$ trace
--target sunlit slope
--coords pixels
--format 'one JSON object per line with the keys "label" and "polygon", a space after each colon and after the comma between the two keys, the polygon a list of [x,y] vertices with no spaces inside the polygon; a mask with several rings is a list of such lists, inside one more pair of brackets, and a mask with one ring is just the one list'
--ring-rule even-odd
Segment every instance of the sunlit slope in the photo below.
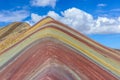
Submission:
{"label": "sunlit slope", "polygon": [[20,34],[22,34],[27,31],[30,27],[30,25],[26,23],[22,22],[15,22],[11,24],[2,28],[1,30],[0,28],[0,52],[5,49],[9,47],[9,46],[13,44],[13,43],[10,42],[13,41],[17,38],[18,38]]}
{"label": "sunlit slope", "polygon": [[2,28],[1,30],[0,28],[0,39],[4,38],[13,33],[19,33],[23,32],[29,28],[30,28],[30,25],[26,23],[19,22],[15,22],[11,24]]}
{"label": "sunlit slope", "polygon": [[[19,37],[15,35],[19,33],[15,33],[7,39],[4,40],[4,42],[3,43],[0,43],[0,52],[4,51],[6,49],[10,47],[16,43],[18,42],[33,32],[33,31],[37,30],[37,28],[39,28],[39,26],[41,26],[44,25],[45,23],[50,22],[51,20],[53,20],[52,18],[48,17],[46,19],[43,19],[35,25],[37,27],[32,27],[30,28],[30,26],[29,27],[27,23],[24,24],[27,24],[27,25],[25,25],[23,24],[23,25],[20,26],[23,26],[23,28],[27,28],[27,30],[24,32],[25,33],[19,34]],[[1,29],[0,33],[1,33],[1,37],[4,37],[7,36],[9,33],[11,34],[14,31],[9,28],[13,28],[16,27],[18,24],[21,24],[19,23],[17,24],[16,22],[10,25],[10,26],[5,27],[5,28]],[[13,37],[16,36],[15,38]],[[10,30],[8,31],[8,30]],[[2,35],[2,34],[4,34]],[[3,35],[5,35],[3,36]],[[12,26],[12,27],[11,27]],[[18,26],[19,27],[19,26]],[[28,28],[27,28],[28,27]],[[19,31],[19,30],[18,31]],[[10,33],[11,32],[11,33]]]}
{"label": "sunlit slope", "polygon": [[[39,55],[45,56],[43,55],[48,55],[47,59],[51,58],[49,59],[54,58],[51,60],[57,60],[64,64],[66,66],[68,64],[63,62],[66,60],[71,62],[67,62],[77,68],[77,71],[73,70],[74,75],[75,74],[79,73],[79,74],[75,79],[80,80],[80,78],[78,79],[77,77],[81,77],[80,76],[80,73],[82,73],[86,76],[86,80],[88,79],[92,80],[110,80],[110,77],[112,80],[116,80],[120,78],[120,56],[119,52],[112,49],[106,47],[92,40],[80,33],[61,23],[49,17],[46,18],[39,22],[28,30],[23,34],[22,34],[12,42],[12,41],[8,43],[14,43],[13,47],[7,48],[2,52],[1,51],[0,60],[0,70],[1,68],[0,78],[3,79],[9,77],[10,77],[14,80],[16,79],[19,80],[22,78],[22,74],[24,77],[31,75],[35,75],[38,74],[34,72],[34,74],[32,72],[28,74],[27,73],[24,75],[24,70],[22,73],[22,70],[24,67],[29,65],[27,64],[30,61],[28,60],[35,61],[30,64],[30,65],[35,64],[37,65],[37,63],[35,60],[37,60],[39,65],[45,64],[43,63],[39,64],[39,59],[42,60],[39,58],[34,58],[35,54],[41,56]],[[64,46],[63,52],[61,52],[63,61],[58,60],[60,55],[58,49],[58,52],[57,53],[57,49],[61,48],[61,47],[56,46],[57,43],[61,43]],[[21,69],[20,71],[15,70],[17,75],[18,73],[18,77],[14,78],[16,77],[7,76],[14,68],[15,65],[17,68]],[[83,59],[79,57],[81,56],[88,60],[85,61],[91,61],[86,64],[83,64],[79,62]],[[90,69],[87,69],[87,65],[89,67],[92,63],[94,68],[96,69],[92,70],[92,66]],[[27,63],[25,64],[24,64],[23,68],[19,67],[16,66],[17,63],[18,63],[21,62],[18,66],[22,66],[22,63]],[[40,41],[43,40],[43,43],[40,43],[40,49],[39,51],[39,47],[37,47],[38,42]],[[65,48],[69,50],[68,51],[67,53],[65,52],[64,54],[64,50]],[[25,70],[29,69],[31,72],[32,68],[30,68],[30,70],[28,66]],[[71,68],[75,69],[69,65],[68,67],[69,67],[71,71]],[[78,56],[76,56],[69,58],[71,54],[71,56],[76,55]],[[15,76],[15,73],[11,74],[11,75]],[[52,47],[47,48],[45,47],[50,46]],[[63,58],[67,55],[68,55],[68,59],[67,57]],[[26,78],[25,80],[29,79],[30,80],[30,78]],[[88,72],[90,74],[87,74],[87,70]],[[106,74],[101,74],[101,72]],[[47,42],[50,42],[48,45]],[[54,49],[56,50],[54,53]],[[35,52],[31,52],[35,50]],[[24,56],[26,53],[26,57]],[[35,68],[33,69],[35,70],[37,69]],[[56,47],[57,47],[59,48],[56,49]],[[8,45],[4,46],[7,47],[7,46]],[[36,46],[36,47],[33,46],[37,45]],[[37,73],[40,74],[40,72]],[[34,77],[31,78],[34,79]],[[70,48],[70,53],[69,51]],[[51,53],[48,52],[50,51]],[[76,66],[73,65],[78,65]],[[9,67],[12,66],[13,66],[13,67]],[[80,66],[82,67],[77,67]],[[83,70],[82,72],[80,71]],[[92,76],[94,77],[89,77]],[[43,49],[43,53],[42,51]],[[8,70],[8,74],[7,72]]]}

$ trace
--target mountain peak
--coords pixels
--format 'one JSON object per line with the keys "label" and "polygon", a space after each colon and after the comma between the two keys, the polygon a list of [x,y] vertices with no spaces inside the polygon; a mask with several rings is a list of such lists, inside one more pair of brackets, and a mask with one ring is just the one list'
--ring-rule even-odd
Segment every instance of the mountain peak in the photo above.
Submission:
{"label": "mountain peak", "polygon": [[0,71],[0,80],[10,80],[8,79],[15,80],[44,80],[48,79],[55,80],[117,80],[119,79],[120,71],[120,59],[119,52],[114,50],[110,48],[108,48],[90,39],[84,35],[59,22],[48,16],[40,21],[32,27],[27,30],[23,33],[14,38],[12,37],[14,36],[7,36],[7,38],[4,43],[4,44],[0,43]]}

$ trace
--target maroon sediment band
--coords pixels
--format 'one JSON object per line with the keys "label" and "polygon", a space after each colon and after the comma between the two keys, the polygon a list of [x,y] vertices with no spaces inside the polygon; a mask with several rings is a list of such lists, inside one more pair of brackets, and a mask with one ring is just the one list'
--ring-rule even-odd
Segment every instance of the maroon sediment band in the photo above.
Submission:
{"label": "maroon sediment band", "polygon": [[[10,49],[24,40],[33,34],[43,29],[48,28],[53,28],[61,31],[69,35],[70,36],[71,36],[76,39],[88,46],[92,49],[98,52],[108,58],[113,58],[115,60],[120,61],[120,60],[119,56],[116,56],[109,53],[108,52],[97,47],[84,40],[73,34],[72,35],[72,31],[71,33],[61,28],[57,27],[53,25],[47,25],[49,26],[45,26],[40,28],[36,31],[32,33],[26,37],[22,40],[17,43],[4,51],[0,53],[1,54]],[[72,30],[71,27],[70,29]],[[51,23],[53,23],[52,21]],[[98,43],[97,45],[99,45]],[[106,49],[108,49],[107,47]],[[67,28],[68,28],[68,27],[67,26]]]}
{"label": "maroon sediment band", "polygon": [[56,21],[51,21],[47,23],[53,23],[58,24],[65,27],[74,32],[83,37],[96,44],[110,51],[114,53],[118,53],[116,51],[107,47],[102,45],[91,39],[81,33],[74,29],[73,29],[66,25],[60,22]]}
{"label": "maroon sediment band", "polygon": [[74,51],[66,46],[64,46],[65,44],[63,43],[54,41],[54,38],[53,40],[49,39],[45,39],[47,40],[43,40],[39,43],[38,43],[25,51],[23,51],[22,55],[15,60],[15,62],[14,62],[8,66],[7,67],[7,68],[0,73],[0,80],[2,80],[6,78],[8,80],[21,80],[25,78],[27,76],[32,74],[33,73],[37,73],[33,71],[37,70],[36,69],[40,68],[40,67],[44,62],[50,58],[51,59],[53,59],[53,61],[57,60],[68,67],[72,70],[83,79],[89,78],[87,79],[92,80],[117,80],[114,76],[104,70],[94,63],[90,61],[78,53]]}

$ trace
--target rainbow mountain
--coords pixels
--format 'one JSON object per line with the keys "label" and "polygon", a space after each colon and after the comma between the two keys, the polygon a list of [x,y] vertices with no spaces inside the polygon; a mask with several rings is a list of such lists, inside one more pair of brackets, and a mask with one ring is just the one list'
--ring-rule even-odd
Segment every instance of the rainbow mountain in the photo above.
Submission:
{"label": "rainbow mountain", "polygon": [[31,27],[30,26],[29,24],[25,23],[21,23],[17,22],[10,25],[1,29],[0,30],[0,80],[120,80],[120,52],[117,50],[112,49],[104,46],[87,37],[81,33],[58,21],[57,21],[50,17],[46,17]]}

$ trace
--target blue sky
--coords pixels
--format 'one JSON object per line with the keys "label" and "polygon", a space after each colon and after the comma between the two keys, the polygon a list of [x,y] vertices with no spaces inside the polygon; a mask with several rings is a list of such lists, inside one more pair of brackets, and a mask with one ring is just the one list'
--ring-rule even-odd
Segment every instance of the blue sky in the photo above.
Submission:
{"label": "blue sky", "polygon": [[57,20],[66,24],[84,34],[98,42],[106,46],[113,47],[111,48],[116,48],[120,49],[120,0],[0,0],[0,26],[2,27],[16,21],[21,21],[26,22],[32,25],[39,21],[41,19],[47,16],[50,16]]}

